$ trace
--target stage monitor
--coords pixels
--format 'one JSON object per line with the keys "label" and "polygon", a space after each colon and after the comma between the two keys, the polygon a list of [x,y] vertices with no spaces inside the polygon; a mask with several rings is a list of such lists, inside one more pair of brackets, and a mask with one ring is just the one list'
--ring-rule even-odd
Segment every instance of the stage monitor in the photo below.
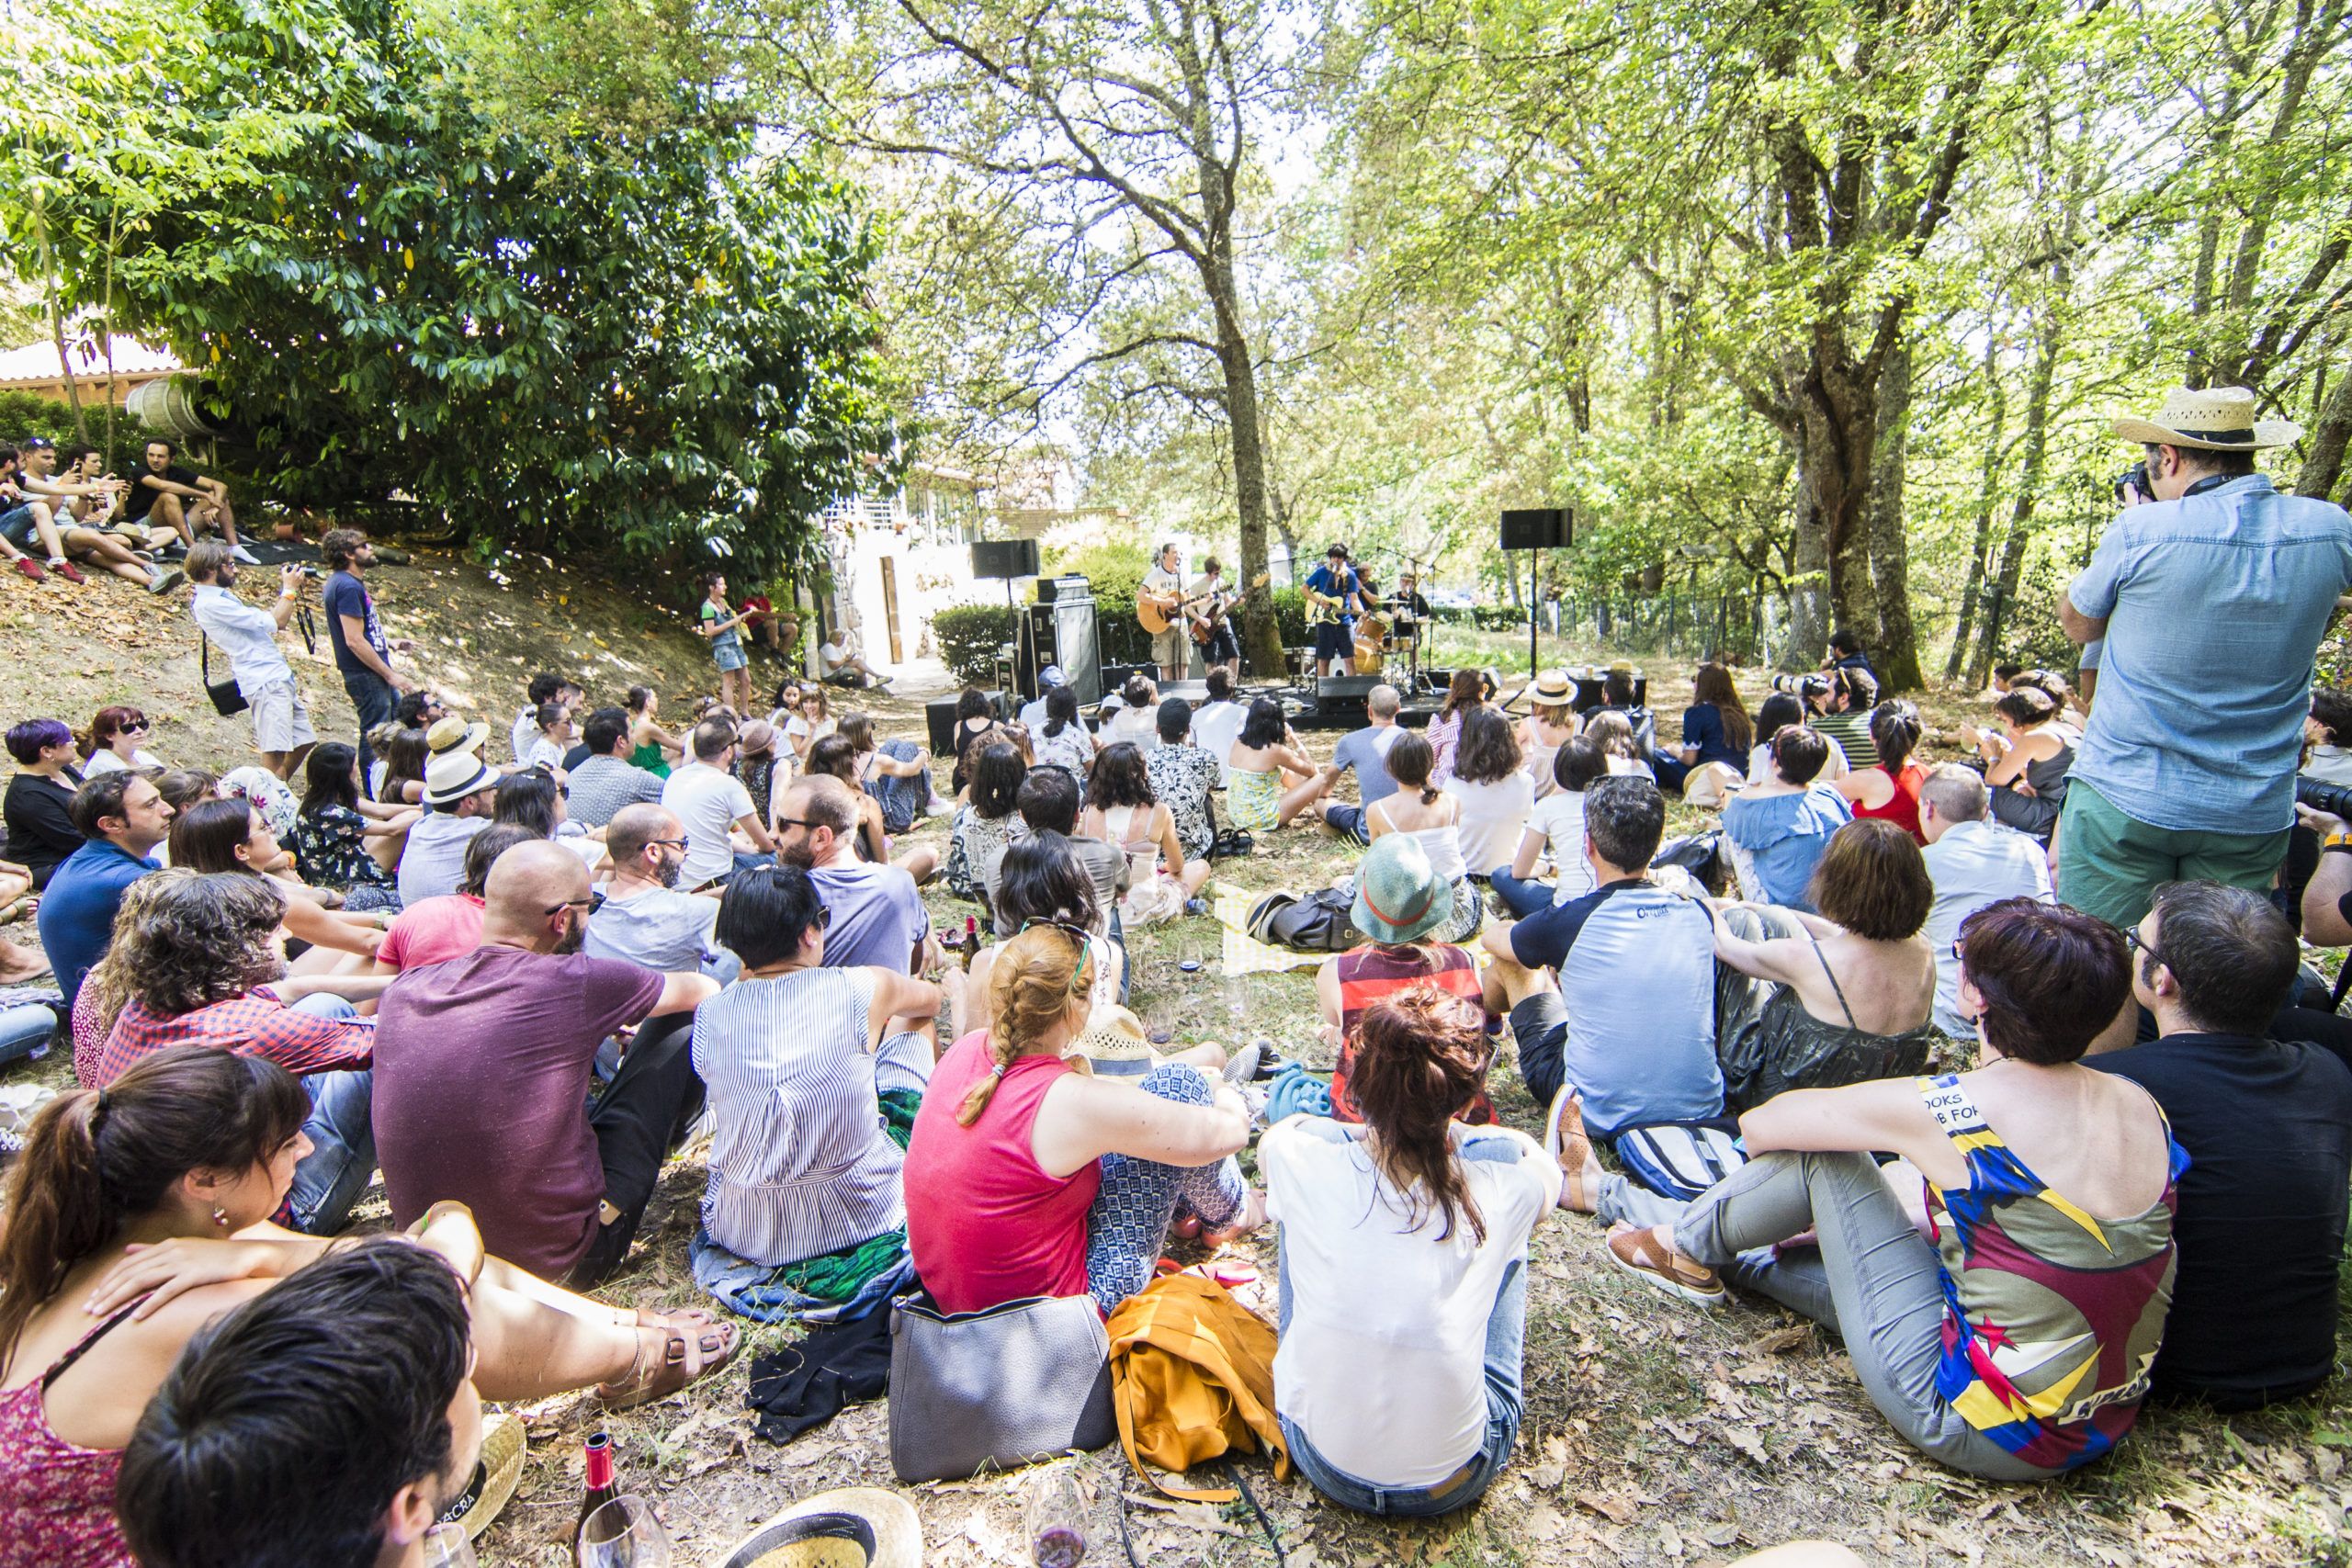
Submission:
{"label": "stage monitor", "polygon": [[970,547],[973,575],[977,579],[1010,579],[1038,576],[1040,569],[1037,541],[1024,538],[1001,541],[974,541]]}
{"label": "stage monitor", "polygon": [[1566,547],[1572,543],[1572,513],[1566,508],[1543,508],[1535,509],[1505,509],[1501,513],[1500,547],[1507,552]]}

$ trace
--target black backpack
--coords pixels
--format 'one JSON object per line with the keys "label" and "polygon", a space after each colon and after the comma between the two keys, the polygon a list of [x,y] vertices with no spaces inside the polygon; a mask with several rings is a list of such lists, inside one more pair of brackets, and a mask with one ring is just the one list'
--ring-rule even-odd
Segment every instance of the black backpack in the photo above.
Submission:
{"label": "black backpack", "polygon": [[1352,897],[1334,888],[1323,888],[1303,897],[1281,892],[1267,895],[1253,907],[1247,924],[1248,933],[1259,942],[1309,953],[1340,953],[1363,944],[1368,939],[1351,925]]}

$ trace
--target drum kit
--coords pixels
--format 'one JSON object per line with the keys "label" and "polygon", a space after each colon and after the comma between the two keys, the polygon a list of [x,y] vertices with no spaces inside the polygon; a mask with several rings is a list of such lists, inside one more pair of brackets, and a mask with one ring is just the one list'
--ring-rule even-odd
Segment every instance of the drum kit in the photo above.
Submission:
{"label": "drum kit", "polygon": [[1421,648],[1420,624],[1408,601],[1375,600],[1376,608],[1358,616],[1353,630],[1354,671],[1359,675],[1387,674],[1386,661],[1393,658],[1403,661],[1413,682],[1418,682]]}

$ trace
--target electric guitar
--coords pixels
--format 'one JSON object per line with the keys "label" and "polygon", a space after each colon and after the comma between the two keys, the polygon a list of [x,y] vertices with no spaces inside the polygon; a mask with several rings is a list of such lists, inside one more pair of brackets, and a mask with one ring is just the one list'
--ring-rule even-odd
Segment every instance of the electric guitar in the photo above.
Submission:
{"label": "electric guitar", "polygon": [[1253,592],[1265,586],[1270,581],[1270,573],[1261,573],[1246,587],[1227,597],[1221,589],[1205,595],[1210,606],[1204,614],[1191,615],[1193,641],[1204,648],[1214,637],[1216,627],[1224,622],[1231,609],[1238,604]]}
{"label": "electric guitar", "polygon": [[1346,592],[1337,596],[1329,595],[1302,584],[1301,592],[1310,605],[1309,624],[1313,626],[1340,625],[1350,615],[1360,592],[1352,569],[1348,581],[1351,585]]}

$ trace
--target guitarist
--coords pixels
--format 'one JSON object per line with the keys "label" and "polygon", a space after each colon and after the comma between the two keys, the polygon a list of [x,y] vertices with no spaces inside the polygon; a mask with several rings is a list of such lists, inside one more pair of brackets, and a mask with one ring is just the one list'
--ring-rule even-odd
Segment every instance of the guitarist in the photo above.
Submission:
{"label": "guitarist", "polygon": [[1144,579],[1139,598],[1154,606],[1165,622],[1163,630],[1151,633],[1152,656],[1163,681],[1180,680],[1187,659],[1185,622],[1178,612],[1187,597],[1181,574],[1181,552],[1174,541],[1164,544],[1154,567]]}
{"label": "guitarist", "polygon": [[1191,584],[1186,597],[1198,602],[1198,607],[1186,612],[1194,627],[1194,640],[1200,647],[1204,665],[1211,669],[1224,664],[1233,683],[1240,682],[1241,653],[1237,635],[1228,614],[1243,594],[1226,595],[1221,584],[1221,562],[1213,556],[1203,560],[1203,574]]}
{"label": "guitarist", "polygon": [[1362,587],[1346,545],[1334,542],[1328,550],[1324,565],[1309,574],[1304,586],[1316,635],[1316,661],[1318,680],[1329,675],[1331,663],[1337,660],[1344,676],[1355,673],[1351,631],[1352,609]]}

